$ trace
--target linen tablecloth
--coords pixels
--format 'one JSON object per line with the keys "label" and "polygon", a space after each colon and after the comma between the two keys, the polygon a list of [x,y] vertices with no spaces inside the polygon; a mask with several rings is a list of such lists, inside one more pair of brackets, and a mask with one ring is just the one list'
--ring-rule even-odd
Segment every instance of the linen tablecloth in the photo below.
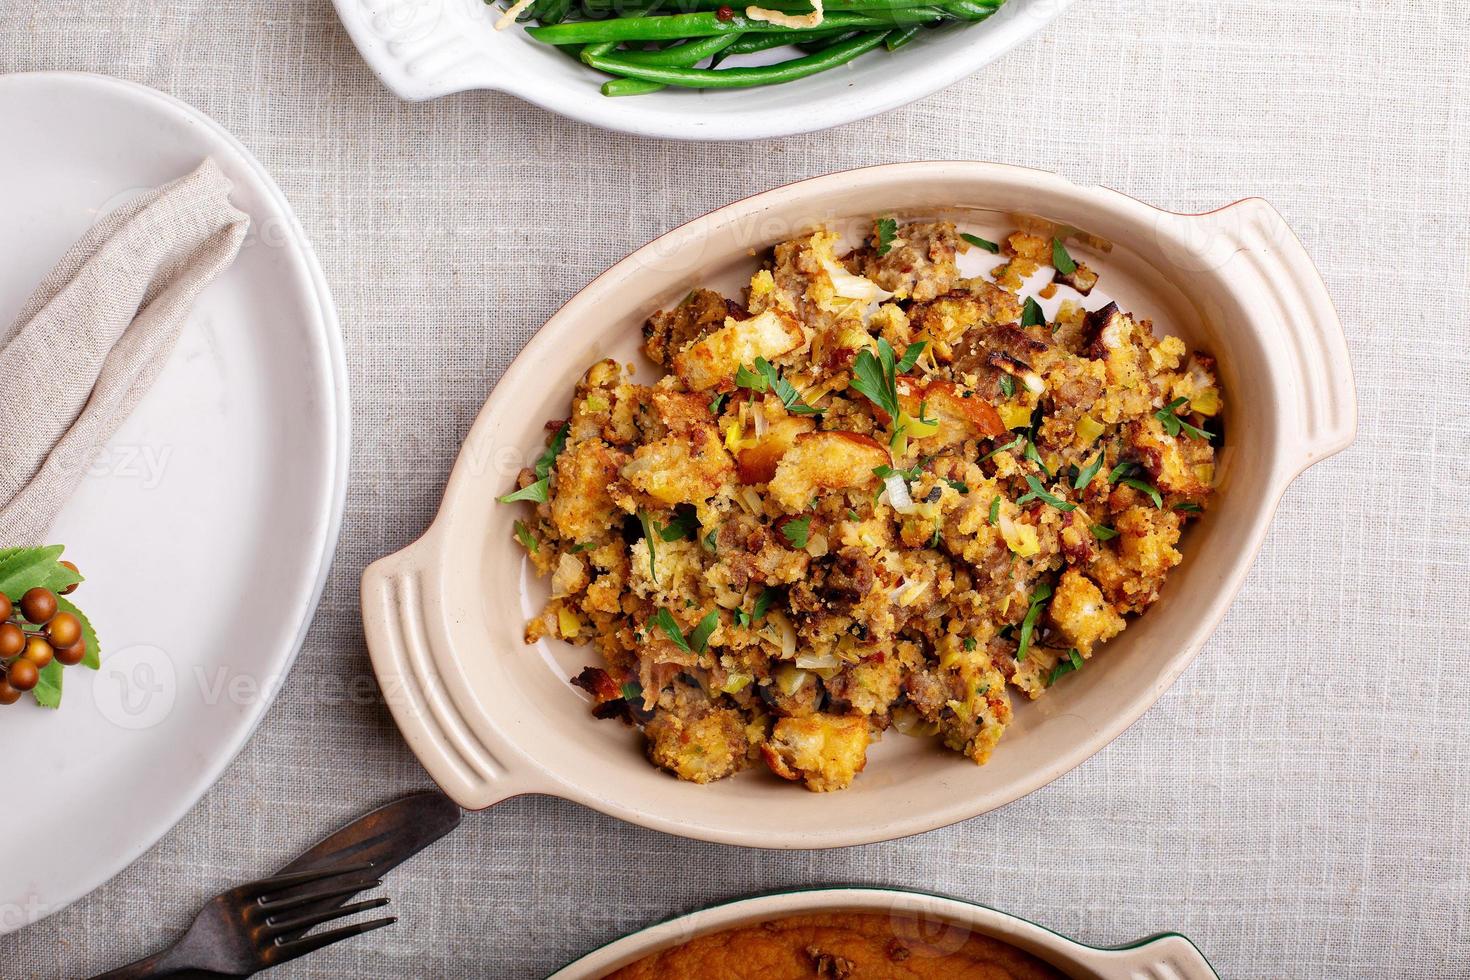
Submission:
{"label": "linen tablecloth", "polygon": [[[1319,264],[1344,320],[1359,385],[1358,443],[1290,488],[1242,594],[1198,661],[1139,724],[1080,769],[1000,812],[906,841],[830,852],[776,853],[711,846],[648,832],[557,800],[521,798],[468,818],[463,829],[389,879],[401,924],[276,971],[284,977],[516,977],[540,975],[624,931],[721,899],[782,886],[853,881],[923,887],[982,901],[1099,945],[1172,928],[1193,937],[1226,977],[1470,977],[1470,353],[1470,6],[1460,2],[1086,0],[1003,61],[915,106],[824,133],[751,145],[681,145],[610,135],[492,94],[466,94],[419,106],[396,102],[362,65],[325,0],[8,0],[0,5],[0,70],[97,70],[152,85],[196,105],[240,137],[284,186],[317,250],[340,308],[352,380],[354,445],[346,522],[325,598],[296,669],[255,737],[215,788],[154,850],[88,899],[0,942],[0,977],[76,976],[114,965],[174,938],[209,893],[268,871],[330,829],[390,796],[429,784],[377,698],[360,634],[357,584],[363,565],[410,542],[429,522],[460,439],[510,357],[565,298],[634,245],[734,197],[845,166],[927,158],[991,159],[1060,171],[1180,211],[1204,210],[1259,194],[1283,211]],[[9,791],[0,824],[64,848],[67,828],[29,828]]]}

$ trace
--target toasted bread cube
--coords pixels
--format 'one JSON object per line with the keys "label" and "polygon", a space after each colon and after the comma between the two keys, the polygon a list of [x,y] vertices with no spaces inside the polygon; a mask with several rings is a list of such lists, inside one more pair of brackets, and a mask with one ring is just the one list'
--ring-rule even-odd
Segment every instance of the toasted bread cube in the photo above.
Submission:
{"label": "toasted bread cube", "polygon": [[871,437],[854,431],[809,432],[798,436],[790,449],[781,458],[770,484],[771,496],[786,510],[796,512],[803,509],[811,498],[820,491],[838,490],[867,485],[876,480],[873,469],[891,462],[888,450]]}
{"label": "toasted bread cube", "polygon": [[1052,623],[1074,648],[1088,658],[1095,644],[1109,640],[1123,630],[1126,624],[1122,616],[1105,600],[1100,589],[1075,568],[1070,568],[1061,575],[1049,608],[1049,615]]}
{"label": "toasted bread cube", "polygon": [[810,416],[787,416],[770,424],[766,433],[754,447],[740,450],[737,454],[738,479],[744,485],[769,482],[774,475],[780,460],[802,434],[812,432],[816,423]]}
{"label": "toasted bread cube", "polygon": [[707,783],[729,776],[745,766],[748,748],[744,723],[739,712],[729,709],[714,709],[699,717],[683,718],[673,712],[660,709],[645,727],[646,749],[650,761],[681,779],[698,783]]}
{"label": "toasted bread cube", "polygon": [[627,458],[596,439],[575,444],[560,455],[555,466],[556,487],[550,501],[551,516],[560,538],[573,541],[595,540],[610,527],[621,524],[622,518],[609,494],[609,486],[617,476],[620,461]]}
{"label": "toasted bread cube", "polygon": [[636,489],[664,504],[702,503],[720,491],[733,465],[714,427],[705,425],[695,427],[686,435],[673,435],[638,447],[629,463],[622,468],[621,476]]}
{"label": "toasted bread cube", "polygon": [[804,334],[794,320],[776,310],[767,310],[748,320],[727,319],[724,326],[676,354],[673,359],[676,373],[692,391],[705,391],[733,378],[740,367],[752,365],[757,357],[771,360],[800,346],[804,340]]}
{"label": "toasted bread cube", "polygon": [[865,766],[870,734],[868,722],[863,716],[838,716],[817,714],[798,718],[784,718],[777,722],[770,738],[761,747],[762,756],[773,772],[785,779],[803,781],[806,788],[817,793],[845,789]]}

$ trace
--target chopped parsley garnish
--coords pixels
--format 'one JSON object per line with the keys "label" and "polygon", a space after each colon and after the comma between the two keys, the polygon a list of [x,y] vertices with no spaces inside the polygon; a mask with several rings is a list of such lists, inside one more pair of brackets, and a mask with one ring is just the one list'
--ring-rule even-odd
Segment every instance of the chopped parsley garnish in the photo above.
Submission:
{"label": "chopped parsley garnish", "polygon": [[667,542],[693,538],[699,525],[697,514],[691,511],[677,515],[670,524],[660,528],[660,537]]}
{"label": "chopped parsley garnish", "polygon": [[656,531],[656,524],[647,512],[639,511],[636,516],[642,528],[649,555],[649,567],[651,579],[657,584],[658,580],[656,565],[656,548],[655,539],[659,536]]}
{"label": "chopped parsley garnish", "polygon": [[1017,654],[1015,659],[1019,662],[1025,660],[1029,650],[1036,625],[1038,621],[1045,603],[1051,596],[1053,591],[1051,585],[1043,583],[1033,593],[1030,600],[1030,606],[1020,628]]}
{"label": "chopped parsley garnish", "polygon": [[534,482],[519,490],[497,498],[499,503],[511,503],[521,501],[527,501],[537,503],[545,503],[548,499],[549,482],[546,478]]}
{"label": "chopped parsley garnish", "polygon": [[1001,498],[997,496],[991,500],[988,517],[990,525],[997,525],[999,516],[1001,504]]}
{"label": "chopped parsley garnish", "polygon": [[1159,411],[1154,413],[1154,417],[1160,421],[1167,434],[1172,437],[1178,436],[1181,431],[1185,432],[1190,438],[1208,441],[1212,440],[1213,435],[1192,424],[1179,414],[1179,409],[1188,404],[1188,398],[1180,397],[1175,399]]}
{"label": "chopped parsley garnish", "polygon": [[1065,513],[1074,510],[1076,505],[1066,501],[1048,492],[1036,477],[1026,474],[1025,479],[1030,491],[1017,500],[1017,505],[1022,505],[1032,500],[1040,500]]}
{"label": "chopped parsley garnish", "polygon": [[717,529],[712,529],[703,539],[704,546],[711,552],[717,552],[716,541]]}
{"label": "chopped parsley garnish", "polygon": [[1073,489],[1081,490],[1090,484],[1100,470],[1104,460],[1105,452],[1099,451],[1096,459],[1081,471],[1073,482]]}
{"label": "chopped parsley garnish", "polygon": [[751,615],[751,622],[759,622],[765,615],[777,594],[776,590],[768,587],[763,590],[756,600]]}
{"label": "chopped parsley garnish", "polygon": [[537,551],[539,544],[527,525],[520,520],[516,520],[513,525],[516,538],[528,551],[533,553]]}
{"label": "chopped parsley garnish", "polygon": [[876,225],[877,244],[876,253],[878,257],[886,256],[890,250],[897,233],[897,221],[892,218],[882,218],[877,220]]}
{"label": "chopped parsley garnish", "polygon": [[591,550],[596,546],[594,542],[581,542],[573,545],[569,553],[576,554]]}
{"label": "chopped parsley garnish", "polygon": [[1156,508],[1162,509],[1162,498],[1159,490],[1146,481],[1135,477],[1127,477],[1120,480],[1121,484],[1128,486],[1148,496]]}
{"label": "chopped parsley garnish", "polygon": [[901,413],[896,386],[897,377],[911,370],[927,346],[927,342],[919,342],[909,345],[902,357],[898,359],[895,351],[886,339],[878,338],[877,343],[877,354],[868,349],[859,352],[854,362],[852,387],[884,411],[896,422]]}
{"label": "chopped parsley garnish", "polygon": [[906,482],[912,482],[917,480],[922,472],[923,463],[921,462],[905,469],[896,469],[886,464],[874,468],[873,473],[881,480],[885,480],[891,476],[898,475]]}
{"label": "chopped parsley garnish", "polygon": [[1110,540],[1117,537],[1119,533],[1117,530],[1103,525],[1095,523],[1091,525],[1091,530],[1095,537],[1100,541]]}
{"label": "chopped parsley garnish", "polygon": [[737,368],[734,381],[737,386],[758,392],[768,391],[769,383],[766,377],[761,373],[747,369],[743,364]]}
{"label": "chopped parsley garnish", "polygon": [[719,618],[718,609],[712,610],[703,617],[686,639],[673,615],[666,608],[660,607],[653,617],[652,624],[662,630],[678,648],[687,652],[702,653],[706,651],[709,637],[718,625]]}
{"label": "chopped parsley garnish", "polygon": [[1045,314],[1037,301],[1032,297],[1027,297],[1024,302],[1021,319],[1021,327],[1044,326],[1046,322]]}
{"label": "chopped parsley garnish", "polygon": [[993,254],[999,254],[1000,248],[997,243],[990,241],[968,233],[960,233],[960,237],[965,241],[971,245],[980,248]]}
{"label": "chopped parsley garnish", "polygon": [[1067,656],[1058,662],[1051,672],[1047,682],[1048,687],[1055,683],[1058,679],[1068,673],[1082,669],[1084,661],[1079,652],[1074,648],[1069,650]]}
{"label": "chopped parsley garnish", "polygon": [[626,682],[620,686],[620,692],[624,700],[631,702],[642,699],[643,690],[640,684],[636,682]]}
{"label": "chopped parsley garnish", "polygon": [[1052,244],[1053,265],[1059,274],[1066,276],[1072,276],[1076,271],[1077,265],[1060,239],[1053,237]]}
{"label": "chopped parsley garnish", "polygon": [[709,638],[719,624],[719,614],[717,609],[711,609],[698,623],[688,637],[688,643],[695,653],[703,653],[707,650]]}
{"label": "chopped parsley garnish", "polygon": [[723,407],[729,397],[729,392],[719,392],[714,395],[709,403],[709,408],[711,415],[718,416],[721,414]]}
{"label": "chopped parsley garnish", "polygon": [[946,479],[946,483],[959,494],[964,495],[968,495],[970,491],[969,485],[962,481]]}
{"label": "chopped parsley garnish", "polygon": [[557,457],[565,447],[570,427],[569,422],[563,424],[533,466],[536,481],[512,493],[496,498],[502,503],[525,501],[544,503],[548,500],[550,471]]}
{"label": "chopped parsley garnish", "polygon": [[1003,445],[997,447],[981,458],[981,462],[988,460],[1000,453],[1012,450],[1022,445],[1026,440],[1024,435],[1017,435],[1012,441]]}
{"label": "chopped parsley garnish", "polygon": [[764,357],[757,357],[754,362],[754,370],[747,369],[742,365],[737,368],[735,384],[740,387],[757,392],[773,391],[780,399],[788,412],[797,415],[814,415],[821,414],[821,410],[801,402],[800,394]]}
{"label": "chopped parsley garnish", "polygon": [[1013,377],[1007,373],[1002,373],[999,379],[999,385],[1001,393],[1007,398],[1013,397],[1015,393],[1015,382]]}
{"label": "chopped parsley garnish", "polygon": [[1192,502],[1182,502],[1174,505],[1172,509],[1176,511],[1191,513],[1201,513],[1203,509],[1200,504]]}
{"label": "chopped parsley garnish", "polygon": [[811,515],[808,515],[789,521],[782,525],[781,532],[788,542],[795,548],[805,548],[809,539]]}
{"label": "chopped parsley garnish", "polygon": [[977,640],[973,637],[966,637],[963,642],[963,649],[968,652],[971,652],[975,650],[977,646]]}
{"label": "chopped parsley garnish", "polygon": [[1037,466],[1048,479],[1052,479],[1053,475],[1039,456],[1034,440],[1027,442],[1026,447],[1023,453],[1023,457],[1035,463]]}

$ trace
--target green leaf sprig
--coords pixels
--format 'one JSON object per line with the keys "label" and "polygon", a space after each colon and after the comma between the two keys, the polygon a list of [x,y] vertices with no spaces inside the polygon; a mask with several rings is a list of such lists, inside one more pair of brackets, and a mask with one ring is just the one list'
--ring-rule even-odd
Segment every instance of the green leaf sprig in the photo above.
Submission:
{"label": "green leaf sprig", "polygon": [[1056,496],[1048,491],[1037,478],[1028,474],[1024,478],[1029,488],[1029,492],[1016,500],[1018,506],[1023,505],[1033,500],[1040,500],[1061,511],[1068,512],[1075,510],[1076,505]]}
{"label": "green leaf sprig", "polygon": [[901,412],[896,386],[897,378],[911,370],[928,345],[925,341],[909,345],[901,359],[886,339],[880,337],[876,342],[877,354],[868,348],[859,352],[854,362],[852,388],[883,410],[896,422]]}
{"label": "green leaf sprig", "polygon": [[1050,673],[1046,686],[1050,687],[1061,677],[1068,673],[1081,670],[1085,662],[1077,649],[1071,648],[1064,659],[1060,660]]}
{"label": "green leaf sprig", "polygon": [[533,470],[537,478],[536,481],[523,488],[497,498],[499,503],[511,503],[521,501],[545,503],[549,496],[549,475],[557,457],[565,447],[570,427],[569,422],[562,425],[546,448],[534,464]]}
{"label": "green leaf sprig", "polygon": [[680,650],[700,654],[706,653],[709,638],[718,625],[719,619],[718,609],[711,609],[699,622],[686,638],[673,615],[667,608],[659,607],[652,620],[652,625],[658,627]]}
{"label": "green leaf sprig", "polygon": [[982,249],[993,254],[998,254],[1000,250],[999,245],[995,242],[984,239],[969,233],[960,233],[960,237],[965,241],[971,245]]}
{"label": "green leaf sprig", "polygon": [[798,391],[763,357],[757,357],[754,362],[754,370],[749,370],[742,365],[737,368],[735,384],[739,387],[758,392],[773,391],[780,399],[788,412],[795,415],[819,415],[823,411],[803,402]]}
{"label": "green leaf sprig", "polygon": [[802,517],[785,522],[781,527],[781,531],[786,540],[796,549],[802,549],[806,547],[809,541],[812,516],[809,514]]}
{"label": "green leaf sprig", "polygon": [[1198,440],[1211,441],[1214,435],[1194,425],[1179,413],[1181,408],[1187,405],[1189,400],[1185,397],[1178,397],[1158,411],[1153,416],[1160,421],[1167,434],[1172,437],[1177,437],[1182,430],[1190,438]]}
{"label": "green leaf sprig", "polygon": [[1016,660],[1020,662],[1025,660],[1029,651],[1037,622],[1046,603],[1052,597],[1053,591],[1051,584],[1042,583],[1032,594],[1028,611],[1021,625]]}
{"label": "green leaf sprig", "polygon": [[1060,239],[1053,236],[1052,243],[1053,265],[1059,274],[1066,276],[1071,276],[1077,271],[1077,265]]}
{"label": "green leaf sprig", "polygon": [[[78,620],[85,649],[80,665],[92,670],[99,670],[101,646],[93,624],[77,605],[60,593],[70,590],[85,580],[71,565],[62,563],[63,546],[52,545],[39,547],[13,547],[0,549],[0,591],[16,603],[32,588],[46,589],[55,595],[58,612],[69,613]],[[62,698],[64,666],[59,659],[54,659],[39,671],[39,678],[30,693],[39,706],[53,709],[59,707]],[[20,629],[28,636],[43,631],[19,620]]]}
{"label": "green leaf sprig", "polygon": [[881,257],[888,255],[897,234],[897,221],[890,217],[877,219],[876,226],[877,245],[876,256]]}

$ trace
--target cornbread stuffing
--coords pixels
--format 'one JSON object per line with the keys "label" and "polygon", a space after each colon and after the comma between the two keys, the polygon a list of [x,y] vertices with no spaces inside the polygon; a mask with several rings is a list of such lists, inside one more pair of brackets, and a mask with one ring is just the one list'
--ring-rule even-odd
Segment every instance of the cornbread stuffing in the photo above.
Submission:
{"label": "cornbread stuffing", "polygon": [[[568,419],[549,422],[547,449],[502,501],[535,505],[514,528],[536,569],[550,580],[550,601],[526,629],[527,643],[550,637],[596,646],[602,661],[576,678],[601,716],[641,727],[651,762],[681,778],[705,784],[758,764],[815,792],[843,789],[863,770],[869,744],[890,728],[938,741],[982,765],[1012,717],[1011,689],[1033,700],[1088,661],[1158,597],[1167,574],[1181,561],[1180,534],[1211,500],[1222,400],[1211,359],[1102,299],[1098,275],[1068,253],[1064,240],[1029,229],[992,244],[943,222],[906,224],[880,217],[861,246],[839,255],[839,236],[823,230],[776,246],[739,302],[702,289],[647,321],[644,350],[665,376],[647,386],[611,359],[591,365],[574,393]],[[962,276],[956,256],[977,247],[998,253],[988,274]],[[1049,318],[1034,297],[1042,286],[1061,299]]]}

